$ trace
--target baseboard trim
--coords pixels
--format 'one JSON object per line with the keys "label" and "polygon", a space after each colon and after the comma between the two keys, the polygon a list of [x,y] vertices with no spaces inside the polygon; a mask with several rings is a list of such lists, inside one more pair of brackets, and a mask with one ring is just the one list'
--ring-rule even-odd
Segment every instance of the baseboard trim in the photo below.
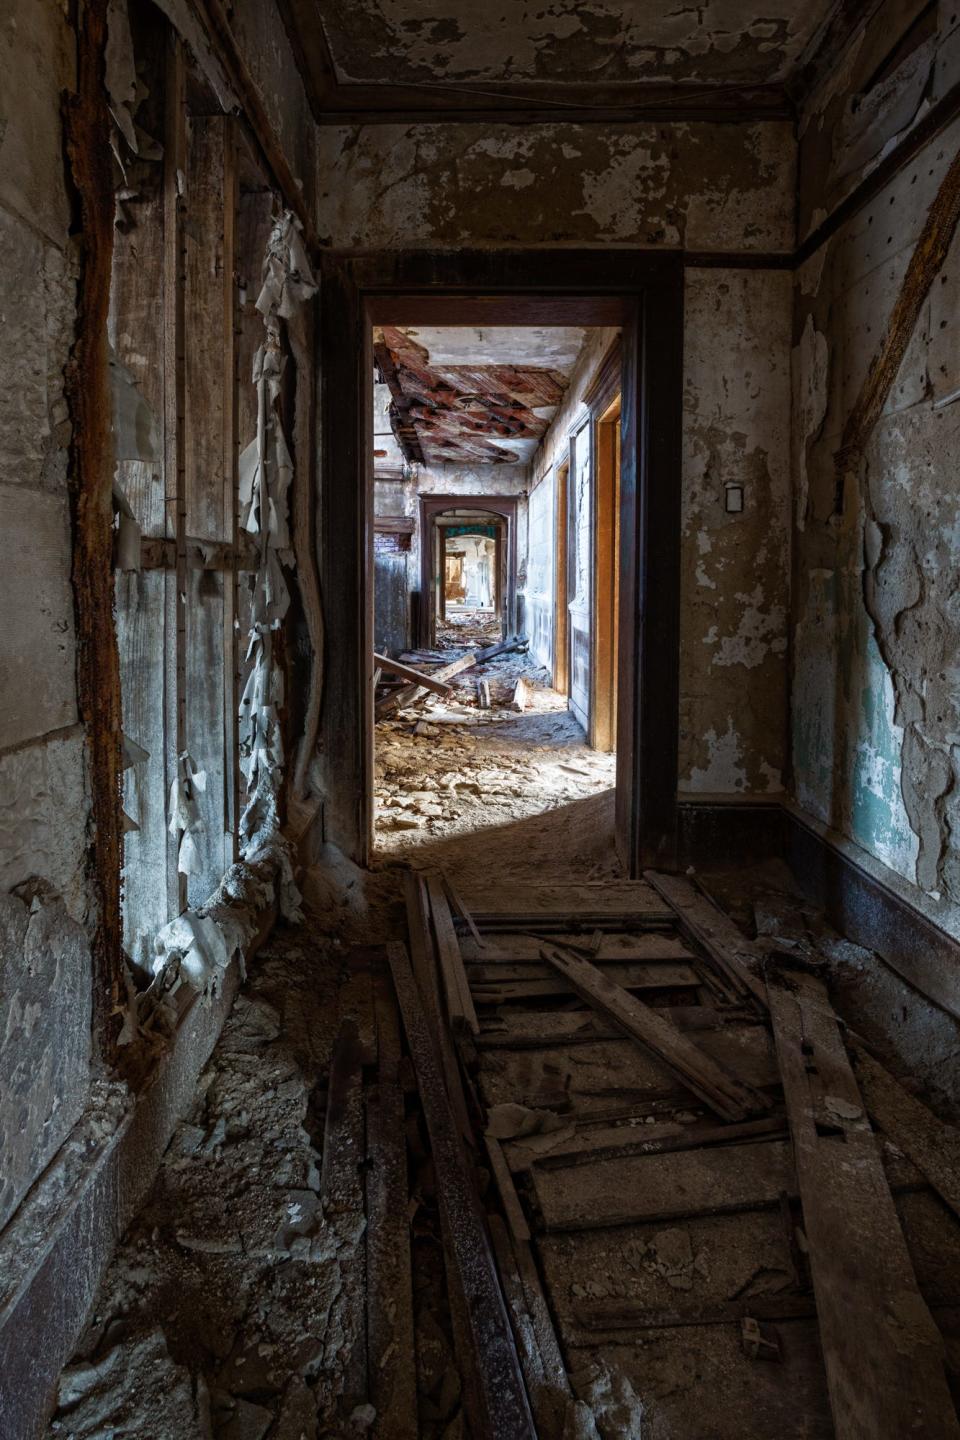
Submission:
{"label": "baseboard trim", "polygon": [[783,806],[785,845],[784,856],[802,889],[822,908],[832,924],[848,938],[878,954],[908,985],[960,1021],[960,938],[951,931],[956,922],[955,907],[938,905],[853,844],[789,803]]}
{"label": "baseboard trim", "polygon": [[727,797],[681,797],[678,803],[678,858],[681,869],[715,863],[718,855],[727,856],[732,864],[753,864],[772,855],[782,855],[784,849],[783,809],[778,797],[725,798]]}

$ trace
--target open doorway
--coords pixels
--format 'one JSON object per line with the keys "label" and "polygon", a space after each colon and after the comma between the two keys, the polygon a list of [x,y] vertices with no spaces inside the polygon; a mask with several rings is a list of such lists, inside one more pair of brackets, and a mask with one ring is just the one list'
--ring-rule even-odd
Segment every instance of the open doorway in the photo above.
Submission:
{"label": "open doorway", "polygon": [[[612,852],[615,772],[615,628],[619,587],[619,485],[609,461],[620,453],[619,389],[600,417],[592,400],[620,347],[618,327],[432,326],[373,326],[374,646],[375,845],[381,854],[441,847],[451,840],[507,828],[548,812],[581,805],[581,824],[597,830],[597,848]],[[420,562],[408,562],[407,528]]]}
{"label": "open doorway", "polygon": [[[576,480],[569,433],[534,475],[525,456],[491,458],[492,448],[538,450],[544,435],[523,435],[527,414],[514,414],[509,391],[499,384],[490,394],[474,372],[464,394],[447,374],[436,389],[423,388],[421,345],[432,357],[427,330],[476,331],[493,340],[510,330],[571,328],[619,331],[622,345],[613,366],[620,379],[619,579],[617,583],[615,843],[626,873],[674,862],[680,816],[677,799],[680,501],[682,397],[683,265],[678,257],[655,252],[528,251],[503,254],[324,256],[325,301],[320,333],[324,448],[320,541],[326,592],[332,600],[321,751],[325,835],[365,863],[373,854],[375,680],[385,676],[374,653],[373,547],[382,527],[382,492],[391,484],[403,504],[394,504],[392,524],[414,519],[407,560],[406,631],[414,668],[427,646],[430,599],[416,579],[423,570],[417,487],[439,496],[446,486],[421,483],[431,463],[372,455],[375,378],[394,402],[391,382],[406,394],[389,429],[413,446],[426,438],[446,463],[457,464],[456,444],[469,446],[459,494],[490,495],[490,463],[500,491],[518,497],[515,625],[507,624],[507,641],[522,636],[531,647],[533,590],[526,527],[533,490],[551,473],[554,495],[565,485],[568,516]],[[567,686],[562,712],[570,717],[576,652],[570,599],[563,607],[560,585],[579,599],[568,528],[565,547],[553,555],[554,631],[548,677]],[[377,349],[388,330],[405,331],[394,352],[414,381],[380,371]],[[441,358],[438,369],[482,370],[462,349]],[[584,593],[593,605],[596,564],[591,527]],[[588,652],[587,726],[579,732],[588,743],[595,657]],[[501,408],[492,431],[476,412],[487,403]],[[516,758],[516,786],[529,779],[530,755]],[[526,464],[526,478],[502,485],[510,466]],[[596,450],[596,417],[589,404],[588,448]],[[438,666],[450,653],[437,651],[433,659]]]}

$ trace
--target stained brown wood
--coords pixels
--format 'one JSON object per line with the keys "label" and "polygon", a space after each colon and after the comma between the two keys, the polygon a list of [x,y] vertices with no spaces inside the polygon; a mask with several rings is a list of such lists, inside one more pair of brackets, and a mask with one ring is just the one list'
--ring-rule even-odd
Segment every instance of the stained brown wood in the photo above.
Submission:
{"label": "stained brown wood", "polygon": [[526,1293],[511,1239],[500,1216],[490,1215],[489,1222],[501,1282],[509,1308],[524,1377],[536,1423],[539,1440],[561,1440],[565,1414],[572,1400],[572,1392],[562,1363],[551,1365],[549,1355],[541,1341],[541,1332],[531,1312]]}
{"label": "stained brown wood", "polygon": [[[470,978],[473,1000],[480,1005],[498,1005],[527,1002],[542,998],[578,993],[575,986],[563,977],[556,976],[551,979],[522,979],[511,982],[507,977],[490,979]],[[700,977],[689,966],[649,963],[634,967],[611,967],[607,976],[627,993],[639,990],[654,990],[696,988],[700,983]]]}
{"label": "stained brown wood", "polygon": [[767,1002],[766,989],[758,973],[762,956],[758,948],[744,936],[734,922],[683,877],[648,871],[644,877],[653,888],[673,909],[681,932],[706,951],[740,994],[751,994],[764,1008]]}
{"label": "stained brown wood", "polygon": [[847,1041],[853,1056],[856,1077],[869,1113],[875,1124],[917,1167],[955,1213],[960,1217],[960,1131],[939,1119],[928,1107],[904,1089],[890,1073],[859,1043]]}
{"label": "stained brown wood", "polygon": [[444,1083],[435,1041],[426,1017],[405,947],[392,941],[386,950],[418,1084],[436,1172],[448,1285],[454,1310],[458,1360],[465,1380],[468,1424],[479,1440],[536,1440],[536,1433],[490,1244],[466,1152],[458,1137],[456,1121]]}
{"label": "stained brown wood", "polygon": [[480,1028],[466,975],[441,876],[436,872],[427,877],[427,886],[434,932],[446,1000],[447,1014],[454,1031],[465,1028],[477,1036]]}
{"label": "stained brown wood", "polygon": [[447,1092],[456,1117],[460,1134],[469,1144],[473,1144],[473,1131],[468,1114],[457,1060],[448,1028],[443,1017],[440,1002],[437,963],[429,921],[429,905],[424,877],[407,870],[404,876],[404,889],[410,953],[419,992],[433,1031],[437,1038]]}
{"label": "stained brown wood", "polygon": [[773,1116],[729,1125],[683,1124],[643,1127],[639,1134],[621,1126],[618,1138],[607,1130],[591,1133],[588,1129],[578,1136],[576,1145],[569,1143],[532,1158],[531,1163],[546,1170],[561,1169],[608,1160],[617,1160],[633,1156],[663,1154],[716,1145],[735,1145],[788,1137],[784,1116]]}
{"label": "stained brown wood", "polygon": [[555,946],[544,945],[541,953],[588,1003],[633,1040],[653,1053],[681,1082],[723,1118],[737,1122],[769,1110],[769,1101],[736,1078],[703,1052],[667,1018],[621,988],[590,963]]}
{"label": "stained brown wood", "polygon": [[759,1295],[723,1304],[684,1308],[663,1307],[654,1308],[624,1301],[603,1301],[578,1305],[574,1312],[577,1324],[590,1331],[657,1329],[709,1325],[737,1325],[744,1316],[772,1323],[816,1318],[816,1305],[813,1295],[778,1294],[772,1295]]}
{"label": "stained brown wood", "polygon": [[[549,964],[532,961],[504,962],[467,962],[467,974],[472,989],[506,985],[549,987],[530,991],[537,994],[568,993],[571,989],[569,982],[556,975]],[[694,986],[700,984],[700,976],[690,964],[651,957],[635,962],[625,960],[594,962],[601,973],[626,988],[656,988],[668,985]]]}
{"label": "stained brown wood", "polygon": [[920,1295],[875,1138],[871,1130],[826,989],[817,977],[795,971],[770,980],[770,1010],[790,1123],[832,1412],[838,1440],[872,1440],[881,1435],[922,1435],[933,1440],[957,1440],[960,1430],[945,1376],[943,1341]]}
{"label": "stained brown wood", "polygon": [[470,653],[436,670],[430,678],[432,683],[429,687],[422,678],[415,685],[407,686],[378,702],[375,708],[376,718],[381,718],[422,698],[428,690],[470,668],[476,663],[476,655]]}
{"label": "stained brown wood", "polygon": [[367,1266],[368,1356],[371,1400],[378,1414],[374,1432],[378,1440],[418,1440],[417,1399],[409,1220],[408,1215],[409,1195],[404,1128],[404,1106],[399,1074],[401,1047],[399,1017],[388,977],[378,973],[373,976],[378,1059],[377,1082],[367,1095],[367,1139],[369,1166],[366,1181],[367,1203]]}
{"label": "stained brown wood", "polygon": [[511,1233],[516,1240],[527,1243],[530,1239],[530,1231],[514,1185],[510,1168],[504,1156],[502,1147],[497,1139],[486,1133],[484,1140],[491,1167],[491,1170]]}
{"label": "stained brown wood", "polygon": [[412,682],[416,685],[443,696],[449,696],[452,687],[434,679],[432,675],[427,674],[401,662],[374,652],[374,663],[382,670]]}
{"label": "stained brown wood", "polygon": [[547,1230],[588,1230],[779,1206],[780,1193],[794,1185],[790,1148],[786,1142],[770,1142],[632,1157],[577,1168],[574,1178],[567,1169],[547,1170],[537,1167],[531,1172],[535,1197]]}

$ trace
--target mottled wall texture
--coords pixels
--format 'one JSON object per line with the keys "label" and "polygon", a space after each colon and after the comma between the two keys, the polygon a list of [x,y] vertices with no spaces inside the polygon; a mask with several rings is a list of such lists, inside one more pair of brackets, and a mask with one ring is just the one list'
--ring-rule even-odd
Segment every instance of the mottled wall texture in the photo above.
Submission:
{"label": "mottled wall texture", "polygon": [[[319,234],[337,248],[493,248],[507,246],[683,247],[692,251],[791,253],[794,245],[795,140],[789,123],[735,125],[682,124],[617,126],[433,124],[322,128],[318,141]],[[786,616],[788,607],[790,282],[786,272],[690,268],[687,283],[684,474],[683,613],[680,783],[682,791],[745,796],[779,791],[786,753]],[[741,516],[726,513],[723,498],[728,479],[744,484],[747,508]],[[550,466],[544,451],[532,481]],[[565,428],[558,416],[554,438]]]}
{"label": "mottled wall texture", "polygon": [[61,7],[13,0],[0,19],[0,249],[3,255],[0,308],[5,350],[0,385],[0,525],[5,547],[0,572],[0,694],[0,1076],[0,1227],[64,1139],[84,1107],[89,1081],[91,961],[84,925],[90,923],[85,875],[85,838],[89,815],[82,730],[78,723],[71,534],[67,479],[71,430],[64,390],[64,372],[73,342],[76,288],[61,127],[61,91],[72,88],[75,43]]}
{"label": "mottled wall texture", "polygon": [[[960,610],[956,568],[960,559],[960,240],[937,277],[858,472],[837,502],[834,457],[847,418],[881,340],[929,207],[960,142],[960,123],[944,131],[802,267],[797,276],[793,341],[795,554],[792,714],[794,786],[798,803],[926,891],[960,901]],[[956,79],[960,62],[960,13],[954,3],[931,7],[907,33],[923,6],[890,3],[854,40],[805,118],[801,144],[802,224],[807,230],[836,205],[897,135],[907,130]]]}

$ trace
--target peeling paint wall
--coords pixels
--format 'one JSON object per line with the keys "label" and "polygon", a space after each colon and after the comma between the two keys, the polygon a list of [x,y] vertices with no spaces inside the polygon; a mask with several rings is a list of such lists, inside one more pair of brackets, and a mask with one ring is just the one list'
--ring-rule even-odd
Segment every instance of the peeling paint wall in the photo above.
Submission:
{"label": "peeling paint wall", "polygon": [[[319,136],[319,233],[337,247],[666,246],[716,252],[793,251],[795,146],[788,123],[735,125],[677,124],[598,127],[571,124],[324,127]],[[786,747],[791,287],[785,271],[690,269],[686,291],[680,788],[686,792],[742,795],[775,793],[781,787]],[[582,385],[572,385],[532,466],[533,484],[548,472],[559,447],[566,447],[573,414],[610,341],[593,330],[582,358]],[[728,479],[744,483],[747,509],[739,517],[725,514],[722,493]]]}
{"label": "peeling paint wall", "polygon": [[[685,352],[681,590],[680,789],[689,794],[769,794],[781,790],[786,748],[787,617],[789,604],[790,390],[790,275],[779,271],[704,270],[688,272],[685,297]],[[727,485],[742,487],[743,512],[727,511]]]}
{"label": "peeling paint wall", "polygon": [[70,236],[71,214],[64,183],[61,91],[73,88],[75,43],[61,8],[12,0],[0,21],[0,245],[4,258],[0,303],[5,358],[0,386],[0,524],[4,537],[4,561],[0,571],[0,689],[4,698],[0,720],[0,1154],[0,1228],[82,1113],[90,1081],[91,957],[85,928],[93,918],[85,871],[85,845],[90,811],[82,730],[78,723],[71,528],[67,483],[70,431],[63,376],[73,341],[76,300],[76,261]]}
{"label": "peeling paint wall", "polygon": [[528,125],[432,124],[321,127],[317,143],[318,233],[335,248],[495,247],[509,245],[682,245],[695,250],[791,250],[793,245],[794,138],[789,122],[721,126],[705,124],[586,126],[541,123]]}
{"label": "peeling paint wall", "polygon": [[[794,789],[800,805],[929,893],[960,901],[960,670],[960,613],[955,592],[960,540],[960,320],[960,240],[935,280],[863,459],[837,507],[834,453],[859,390],[880,343],[929,208],[960,143],[960,123],[953,122],[807,262],[797,276],[793,340],[795,565],[792,706]],[[957,78],[960,71],[960,13],[955,6],[888,5],[851,43],[803,119],[801,212],[806,230],[823,217]]]}

